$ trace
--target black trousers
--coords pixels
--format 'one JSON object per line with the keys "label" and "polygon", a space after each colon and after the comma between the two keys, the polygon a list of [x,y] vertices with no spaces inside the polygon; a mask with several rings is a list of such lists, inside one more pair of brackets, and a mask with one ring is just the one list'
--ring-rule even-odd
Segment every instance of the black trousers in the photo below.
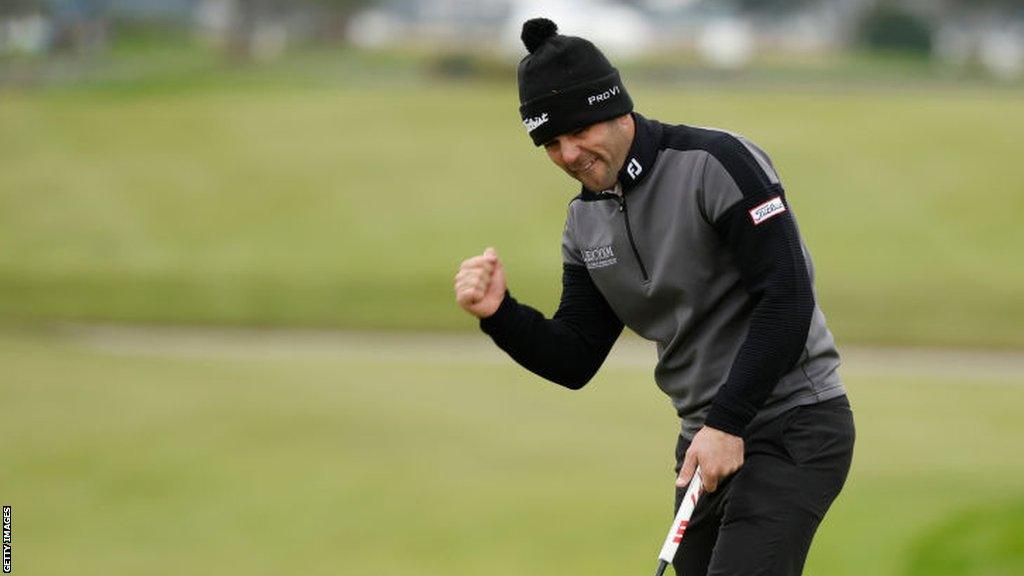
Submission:
{"label": "black trousers", "polygon": [[[851,408],[845,396],[812,405],[797,407],[747,433],[744,463],[739,471],[719,486],[715,493],[702,494],[673,563],[676,573],[683,576],[746,576],[750,575],[795,576],[801,574],[814,534],[825,513],[842,488],[851,464],[855,433]],[[680,436],[676,448],[677,474],[689,443]],[[675,505],[678,509],[685,490],[677,488]]]}

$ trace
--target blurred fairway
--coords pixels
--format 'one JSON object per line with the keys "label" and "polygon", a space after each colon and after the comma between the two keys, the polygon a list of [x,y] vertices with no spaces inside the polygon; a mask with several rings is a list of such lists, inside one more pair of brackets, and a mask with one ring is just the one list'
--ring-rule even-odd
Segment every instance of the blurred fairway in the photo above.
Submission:
{"label": "blurred fairway", "polygon": [[[407,79],[320,84],[303,82],[233,73],[193,82],[166,79],[131,86],[0,92],[0,319],[29,323],[63,319],[150,323],[339,326],[350,328],[441,329],[473,327],[451,302],[450,281],[460,260],[492,244],[503,254],[515,294],[551,312],[560,286],[559,244],[566,204],[578,189],[527,140],[518,121],[515,89],[511,84],[418,82]],[[639,112],[667,121],[723,127],[743,133],[771,152],[818,267],[819,298],[840,341],[1024,347],[1024,266],[1020,266],[1024,229],[1017,223],[1024,210],[1024,100],[1018,89],[933,87],[842,89],[786,86],[656,85],[630,83]],[[372,76],[372,66],[355,76]]]}
{"label": "blurred fairway", "polygon": [[[23,575],[200,574],[491,575],[648,574],[671,515],[674,413],[651,381],[647,347],[624,357],[621,349],[591,386],[576,394],[541,382],[502,357],[484,339],[278,333],[165,332],[84,329],[58,333],[0,332],[0,393],[4,399],[0,453],[0,494],[14,512],[14,572]],[[980,372],[949,370],[950,362],[897,364],[869,352],[853,356],[844,372],[858,419],[858,451],[847,487],[819,533],[806,573],[825,575],[999,576],[1024,573],[1024,462],[1019,458],[1024,390],[1017,367]]]}

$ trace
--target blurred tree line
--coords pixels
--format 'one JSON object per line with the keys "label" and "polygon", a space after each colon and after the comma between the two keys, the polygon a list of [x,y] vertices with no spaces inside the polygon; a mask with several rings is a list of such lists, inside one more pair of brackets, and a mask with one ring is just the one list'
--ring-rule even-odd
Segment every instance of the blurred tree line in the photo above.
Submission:
{"label": "blurred tree line", "polygon": [[232,61],[251,61],[267,43],[280,42],[282,35],[316,42],[344,42],[348,21],[358,11],[372,4],[374,0],[0,0],[0,55],[3,55],[4,36],[34,36],[33,41],[16,43],[18,47],[28,46],[27,51],[86,53],[106,48],[119,32],[148,31],[153,34],[200,29]]}
{"label": "blurred tree line", "polygon": [[317,14],[318,23],[315,35],[328,40],[343,41],[348,21],[357,11],[372,3],[372,0],[232,0],[226,38],[223,45],[229,58],[236,61],[245,61],[252,60],[258,49],[262,23],[280,21],[290,13],[300,11]]}
{"label": "blurred tree line", "polygon": [[[0,0],[0,57],[13,52],[70,52],[83,55],[102,51],[126,32],[138,36],[140,31],[181,41],[198,34],[229,62],[237,63],[274,58],[292,46],[312,43],[347,44],[355,15],[372,6],[397,15],[406,30],[416,30],[416,19],[431,13],[430,27],[449,26],[453,31],[464,25],[471,2],[441,4],[427,0]],[[674,21],[701,23],[701,14],[731,14],[757,26],[815,12],[833,11],[840,26],[822,33],[841,49],[853,47],[925,55],[938,54],[958,62],[970,62],[985,54],[996,62],[1006,61],[1013,74],[1022,75],[1024,43],[1024,0],[700,0],[671,8],[684,15]],[[618,0],[654,20],[667,3],[655,0]],[[497,34],[500,25],[487,22]],[[509,0],[507,9],[511,11],[515,3]],[[824,31],[819,18],[814,25]]]}

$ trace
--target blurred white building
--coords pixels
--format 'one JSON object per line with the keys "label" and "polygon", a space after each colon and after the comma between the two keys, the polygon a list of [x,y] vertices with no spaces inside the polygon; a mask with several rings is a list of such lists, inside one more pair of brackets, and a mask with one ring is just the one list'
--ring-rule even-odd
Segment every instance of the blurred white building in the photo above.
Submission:
{"label": "blurred white building", "polygon": [[979,66],[996,78],[1007,81],[1019,80],[1024,77],[1024,19],[1003,20],[986,18],[978,21],[951,21],[944,24],[936,33],[934,53],[940,60],[961,70],[975,66]]}
{"label": "blurred white building", "polygon": [[664,50],[693,50],[710,65],[725,68],[741,68],[761,49],[812,51],[840,49],[850,41],[852,16],[870,0],[821,0],[791,13],[750,15],[741,13],[727,3],[707,0],[650,0],[628,3],[611,0],[393,0],[364,11],[351,20],[348,32],[349,39],[361,47],[378,48],[407,44],[455,47],[477,51],[485,48],[509,57],[520,57],[526,53],[519,40],[521,22],[534,17],[548,17],[558,24],[560,32],[589,38],[614,57],[638,57]]}
{"label": "blurred white building", "polygon": [[587,37],[612,54],[626,56],[641,55],[648,47],[651,29],[643,12],[632,6],[611,0],[599,1],[577,0],[408,0],[404,2],[389,2],[362,12],[350,21],[348,38],[359,46],[378,48],[403,44],[418,44],[476,50],[487,49],[506,56],[521,56],[526,53],[519,39],[519,32],[523,21],[536,17],[547,17],[556,22],[561,33]]}
{"label": "blurred white building", "polygon": [[45,52],[51,43],[53,27],[50,19],[38,13],[19,15],[4,19],[0,19],[0,54],[37,54]]}
{"label": "blurred white building", "polygon": [[522,23],[529,18],[546,17],[557,23],[562,34],[584,37],[593,42],[611,57],[635,57],[647,53],[652,47],[652,37],[653,29],[646,14],[635,7],[617,2],[588,2],[584,0],[530,1],[517,2],[507,18],[500,34],[501,44],[506,53],[524,55],[526,51],[519,39]]}

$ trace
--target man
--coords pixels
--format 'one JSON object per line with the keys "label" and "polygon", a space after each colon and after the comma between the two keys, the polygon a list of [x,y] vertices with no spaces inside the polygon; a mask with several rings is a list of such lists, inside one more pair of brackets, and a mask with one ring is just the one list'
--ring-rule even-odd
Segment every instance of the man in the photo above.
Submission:
{"label": "man", "polygon": [[616,70],[588,40],[559,34],[550,20],[536,19],[524,23],[522,38],[530,53],[519,63],[520,114],[535,145],[543,145],[550,159],[584,187],[570,204],[563,239],[563,291],[557,312],[549,319],[510,296],[500,258],[493,249],[463,262],[455,278],[456,302],[480,320],[481,328],[516,361],[538,375],[577,390],[594,375],[625,325],[657,345],[656,383],[671,399],[683,423],[677,442],[676,505],[699,464],[707,492],[697,507],[673,566],[682,575],[800,574],[816,527],[841,489],[850,466],[854,437],[852,414],[838,373],[839,355],[812,293],[813,268],[778,176],[766,154],[744,138],[720,131],[660,123],[637,114]]}

